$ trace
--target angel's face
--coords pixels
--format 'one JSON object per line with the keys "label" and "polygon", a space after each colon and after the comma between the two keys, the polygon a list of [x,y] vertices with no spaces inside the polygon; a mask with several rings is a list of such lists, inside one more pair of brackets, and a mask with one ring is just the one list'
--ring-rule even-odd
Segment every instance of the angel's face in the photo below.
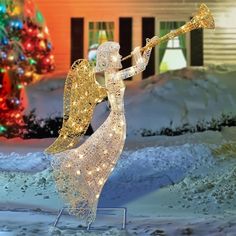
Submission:
{"label": "angel's face", "polygon": [[109,67],[111,68],[118,69],[122,68],[121,60],[122,56],[120,55],[118,50],[113,50],[115,51],[111,52],[110,57],[110,64],[109,62],[110,66]]}

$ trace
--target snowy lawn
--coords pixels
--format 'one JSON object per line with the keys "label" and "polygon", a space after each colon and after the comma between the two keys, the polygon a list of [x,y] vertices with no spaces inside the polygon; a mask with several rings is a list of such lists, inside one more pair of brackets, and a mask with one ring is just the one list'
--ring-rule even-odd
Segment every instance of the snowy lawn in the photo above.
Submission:
{"label": "snowy lawn", "polygon": [[[170,72],[139,81],[126,82],[125,101],[125,114],[127,122],[127,136],[153,135],[158,134],[164,130],[169,129],[173,131],[184,130],[197,130],[197,126],[201,129],[209,129],[220,124],[228,117],[234,117],[236,121],[236,85],[235,81],[236,77],[236,71],[223,72],[206,69],[197,69],[187,68]],[[28,100],[28,106],[25,112],[27,115],[31,110],[35,109],[37,118],[62,117],[64,79],[66,75],[58,77],[50,77],[26,87],[26,92]],[[107,102],[103,102],[96,107],[92,121],[92,125],[94,129],[98,128],[108,115],[109,111]]]}

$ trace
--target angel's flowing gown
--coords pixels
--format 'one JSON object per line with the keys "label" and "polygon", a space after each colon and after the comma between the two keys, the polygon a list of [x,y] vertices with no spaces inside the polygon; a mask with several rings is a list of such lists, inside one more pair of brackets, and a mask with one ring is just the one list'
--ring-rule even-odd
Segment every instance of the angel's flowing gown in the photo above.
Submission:
{"label": "angel's flowing gown", "polygon": [[77,148],[62,152],[54,156],[52,164],[55,178],[58,189],[71,208],[70,212],[86,220],[88,224],[95,220],[98,200],[102,189],[105,183],[117,162],[124,145],[126,134],[126,125],[124,113],[124,104],[123,100],[125,87],[123,80],[119,79],[114,79],[112,74],[106,74],[106,87],[108,91],[108,98],[111,106],[111,110],[109,115],[103,124],[97,129],[95,133],[86,140],[82,145]]}

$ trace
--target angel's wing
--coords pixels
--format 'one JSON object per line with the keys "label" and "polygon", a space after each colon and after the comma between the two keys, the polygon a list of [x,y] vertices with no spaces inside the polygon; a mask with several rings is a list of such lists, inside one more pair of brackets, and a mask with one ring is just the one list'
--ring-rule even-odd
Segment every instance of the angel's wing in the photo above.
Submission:
{"label": "angel's wing", "polygon": [[80,59],[74,62],[68,74],[65,82],[64,93],[64,105],[63,124],[58,137],[52,145],[48,147],[45,151],[50,154],[57,153],[67,150],[74,147],[78,144],[80,138],[86,131],[91,121],[94,109],[97,103],[101,102],[107,95],[106,89],[98,84],[96,80],[93,68],[94,68],[92,63],[85,59]]}

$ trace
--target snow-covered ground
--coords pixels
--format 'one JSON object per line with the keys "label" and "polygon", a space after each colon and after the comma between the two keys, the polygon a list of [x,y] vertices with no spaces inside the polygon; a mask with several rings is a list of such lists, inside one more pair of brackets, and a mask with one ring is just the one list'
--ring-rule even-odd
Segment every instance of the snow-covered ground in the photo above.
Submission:
{"label": "snow-covered ground", "polygon": [[[151,132],[152,133],[159,132],[164,128],[176,129],[185,127],[190,129],[196,126],[196,124],[205,124],[213,119],[217,120],[222,118],[222,114],[232,116],[236,116],[236,85],[235,81],[236,77],[236,71],[223,72],[203,69],[196,69],[186,68],[179,70],[170,72],[156,76],[154,76],[142,81],[127,82],[127,88],[125,94],[125,106],[127,125],[127,135],[130,136]],[[42,118],[58,116],[62,117],[64,77],[62,75],[58,78],[52,78],[43,80],[36,84],[33,84],[27,87],[28,101],[29,105],[26,111],[27,114],[31,109],[36,109],[37,118]],[[93,128],[96,129],[105,119],[109,112],[108,106],[107,102],[103,102],[96,107],[92,123]]]}
{"label": "snow-covered ground", "polygon": [[[81,222],[74,218],[65,214],[60,220],[58,228],[52,228],[58,209],[65,206],[54,185],[50,163],[51,156],[45,155],[43,151],[54,139],[31,140],[9,139],[0,138],[0,235],[95,235],[174,235],[200,235],[236,236],[236,156],[213,157],[211,150],[222,143],[236,140],[236,127],[224,128],[221,132],[215,131],[210,131],[171,137],[163,136],[141,137],[140,130],[146,129],[154,132],[165,127],[173,128],[182,126],[186,123],[194,125],[199,121],[220,117],[222,112],[234,115],[236,111],[235,78],[236,72],[223,73],[198,70],[185,69],[151,78],[140,83],[128,83],[126,95],[126,114],[128,125],[128,135],[123,153],[112,174],[105,185],[99,201],[99,207],[117,207],[122,206],[128,208],[127,230],[121,230],[122,216],[119,211],[112,212],[108,215],[99,215],[93,226],[100,230],[85,231]],[[52,115],[61,115],[63,79],[52,79],[43,81],[28,88],[29,102],[29,110],[35,108],[39,117],[48,117]],[[107,105],[104,103],[99,105],[95,112],[92,126],[97,127],[105,118],[108,113]]]}

